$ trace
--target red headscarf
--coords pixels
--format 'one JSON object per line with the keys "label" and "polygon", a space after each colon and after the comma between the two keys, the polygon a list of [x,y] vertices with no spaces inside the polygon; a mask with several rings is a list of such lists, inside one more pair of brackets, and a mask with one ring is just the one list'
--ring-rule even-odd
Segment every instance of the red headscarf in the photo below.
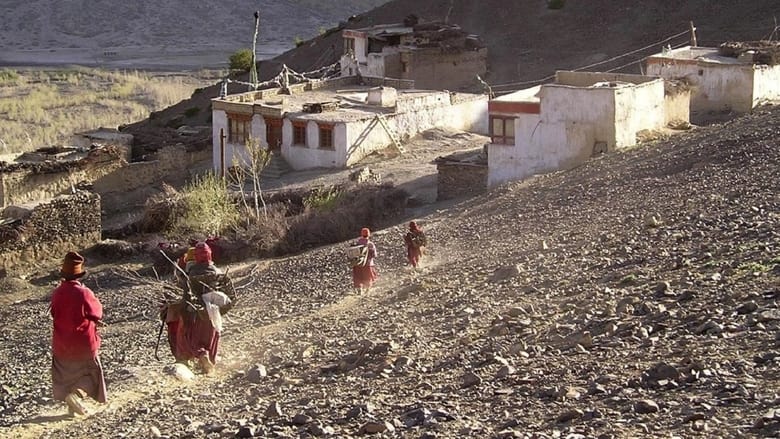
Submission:
{"label": "red headscarf", "polygon": [[212,262],[212,252],[210,248],[206,243],[201,242],[195,245],[195,262],[201,264],[207,264]]}
{"label": "red headscarf", "polygon": [[361,231],[361,237],[365,238],[369,238],[371,233],[369,228],[362,228]]}

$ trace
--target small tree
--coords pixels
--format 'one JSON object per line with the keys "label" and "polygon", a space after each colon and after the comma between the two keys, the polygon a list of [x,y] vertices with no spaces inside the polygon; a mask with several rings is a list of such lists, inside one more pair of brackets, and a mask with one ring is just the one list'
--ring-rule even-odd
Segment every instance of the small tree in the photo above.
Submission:
{"label": "small tree", "polygon": [[244,72],[248,72],[251,69],[253,58],[251,49],[240,49],[235,52],[229,57],[230,69],[233,70],[239,70]]}
{"label": "small tree", "polygon": [[[267,210],[267,206],[263,197],[261,185],[261,174],[270,161],[271,157],[271,151],[265,146],[261,145],[259,139],[251,138],[246,141],[243,154],[234,154],[234,162],[239,163],[233,169],[230,175],[233,183],[238,187],[248,217],[255,219],[259,219],[262,211],[263,217],[267,219],[268,214]],[[247,203],[246,182],[251,183],[253,201],[251,206]]]}

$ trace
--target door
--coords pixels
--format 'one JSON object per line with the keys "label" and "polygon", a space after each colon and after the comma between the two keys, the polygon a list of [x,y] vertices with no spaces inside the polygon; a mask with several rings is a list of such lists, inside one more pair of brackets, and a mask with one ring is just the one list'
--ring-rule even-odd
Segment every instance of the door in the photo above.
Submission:
{"label": "door", "polygon": [[265,117],[266,127],[266,140],[268,144],[271,151],[280,152],[281,148],[282,140],[282,121],[281,119]]}

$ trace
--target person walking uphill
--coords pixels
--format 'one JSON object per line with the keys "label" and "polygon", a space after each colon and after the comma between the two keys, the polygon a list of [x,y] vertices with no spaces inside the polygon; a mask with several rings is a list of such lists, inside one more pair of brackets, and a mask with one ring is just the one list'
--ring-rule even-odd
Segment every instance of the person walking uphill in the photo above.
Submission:
{"label": "person walking uphill", "polygon": [[168,330],[169,344],[173,355],[177,362],[186,363],[193,361],[197,362],[203,372],[208,374],[214,372],[222,327],[222,315],[228,311],[232,305],[230,297],[234,292],[226,274],[214,265],[212,258],[212,252],[208,244],[202,242],[195,244],[192,262],[188,263],[186,271],[187,278],[181,278],[179,282],[184,294],[180,300],[165,305],[163,314]]}
{"label": "person walking uphill", "polygon": [[404,236],[404,240],[407,250],[407,258],[409,265],[415,268],[418,267],[421,258],[424,252],[427,243],[425,235],[422,230],[414,220],[409,223],[409,231]]}
{"label": "person walking uphill", "polygon": [[55,400],[65,401],[71,414],[86,415],[87,411],[81,400],[88,396],[101,403],[106,403],[106,392],[104,375],[98,352],[101,340],[96,327],[102,326],[103,310],[101,303],[90,289],[83,285],[80,280],[85,274],[83,256],[75,252],[68,252],[64,258],[61,270],[62,283],[52,292],[50,310],[53,321],[52,346],[52,371],[53,395]]}
{"label": "person walking uphill", "polygon": [[353,248],[359,248],[359,255],[353,259],[353,287],[360,292],[367,291],[371,287],[378,277],[375,267],[374,261],[377,256],[376,246],[370,239],[371,231],[367,228],[361,228],[361,237],[354,243]]}

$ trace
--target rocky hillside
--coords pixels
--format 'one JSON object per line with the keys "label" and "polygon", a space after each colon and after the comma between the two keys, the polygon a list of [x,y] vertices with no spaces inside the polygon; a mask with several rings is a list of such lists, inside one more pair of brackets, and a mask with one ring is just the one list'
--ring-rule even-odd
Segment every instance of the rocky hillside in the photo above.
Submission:
{"label": "rocky hillside", "polygon": [[162,373],[165,365],[151,356],[156,334],[155,303],[162,290],[155,280],[134,275],[141,264],[95,268],[90,281],[107,309],[103,351],[111,402],[100,414],[77,422],[63,417],[64,407],[50,400],[46,290],[52,286],[45,277],[2,287],[12,292],[0,310],[5,335],[0,344],[0,437],[360,437],[371,433],[396,438],[767,437],[780,432],[778,361],[780,354],[780,195],[776,178],[780,173],[780,108],[767,108],[729,123],[697,129],[689,133],[598,158],[576,169],[508,185],[483,196],[415,215],[430,236],[430,251],[423,270],[414,273],[402,267],[401,225],[377,232],[381,281],[369,294],[351,295],[342,244],[283,259],[261,261],[233,269],[240,287],[240,304],[228,316],[218,374],[183,384]]}
{"label": "rocky hillside", "polygon": [[254,24],[253,12],[261,10],[261,29],[258,54],[262,57],[274,56],[291,47],[296,39],[308,39],[352,15],[382,4],[383,0],[314,1],[310,0],[193,2],[178,0],[149,1],[145,0],[125,2],[120,1],[48,0],[7,0],[0,4],[0,12],[4,23],[0,30],[0,63],[29,64],[94,64],[110,67],[216,68],[225,66],[228,55],[239,48],[251,47]]}

